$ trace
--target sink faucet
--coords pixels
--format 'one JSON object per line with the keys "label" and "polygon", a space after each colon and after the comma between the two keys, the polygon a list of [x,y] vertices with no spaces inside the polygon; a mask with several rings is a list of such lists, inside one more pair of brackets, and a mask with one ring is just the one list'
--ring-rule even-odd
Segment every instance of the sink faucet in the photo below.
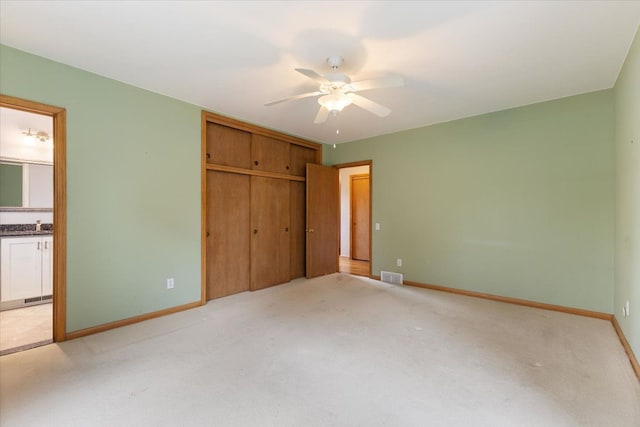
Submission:
{"label": "sink faucet", "polygon": [[41,220],[37,220],[36,223],[36,227],[35,231],[38,232],[42,231],[41,230]]}

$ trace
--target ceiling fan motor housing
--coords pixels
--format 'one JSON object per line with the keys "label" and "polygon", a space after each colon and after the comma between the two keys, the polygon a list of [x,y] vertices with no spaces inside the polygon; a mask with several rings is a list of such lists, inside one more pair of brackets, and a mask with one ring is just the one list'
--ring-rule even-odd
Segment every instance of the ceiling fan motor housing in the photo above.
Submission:
{"label": "ceiling fan motor housing", "polygon": [[328,89],[339,89],[351,83],[351,79],[347,75],[339,73],[328,73],[323,77],[331,83],[323,85]]}
{"label": "ceiling fan motor housing", "polygon": [[344,61],[342,57],[334,56],[332,56],[327,58],[327,62],[332,69],[335,69],[342,65]]}

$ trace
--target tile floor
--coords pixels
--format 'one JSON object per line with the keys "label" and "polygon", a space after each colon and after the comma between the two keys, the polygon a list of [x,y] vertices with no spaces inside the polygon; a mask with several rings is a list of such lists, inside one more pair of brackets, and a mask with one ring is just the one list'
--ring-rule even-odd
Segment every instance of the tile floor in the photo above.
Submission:
{"label": "tile floor", "polygon": [[52,325],[53,321],[52,314],[52,303],[48,303],[24,308],[13,309],[0,312],[0,355],[8,354],[18,350],[30,348],[47,343],[52,341]]}

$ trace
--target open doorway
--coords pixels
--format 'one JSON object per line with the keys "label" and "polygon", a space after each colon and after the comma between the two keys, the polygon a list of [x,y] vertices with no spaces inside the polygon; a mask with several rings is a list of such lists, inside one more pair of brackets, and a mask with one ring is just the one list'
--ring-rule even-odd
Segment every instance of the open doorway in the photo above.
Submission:
{"label": "open doorway", "polygon": [[64,273],[65,221],[64,171],[65,123],[65,110],[60,108],[0,95],[0,187],[0,339],[0,356],[65,339]]}
{"label": "open doorway", "polygon": [[371,161],[364,161],[335,166],[339,168],[340,206],[340,254],[339,271],[357,275],[370,276],[371,270]]}

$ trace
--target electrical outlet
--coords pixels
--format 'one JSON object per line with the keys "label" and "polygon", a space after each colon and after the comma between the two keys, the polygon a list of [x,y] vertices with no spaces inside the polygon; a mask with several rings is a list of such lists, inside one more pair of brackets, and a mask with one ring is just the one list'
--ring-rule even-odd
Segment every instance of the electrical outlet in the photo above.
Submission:
{"label": "electrical outlet", "polygon": [[378,231],[382,228],[381,227],[380,223],[375,223],[375,230]]}
{"label": "electrical outlet", "polygon": [[174,278],[168,278],[166,282],[167,289],[173,289],[174,287]]}
{"label": "electrical outlet", "polygon": [[402,259],[398,258],[400,259],[397,259],[397,265],[398,267],[402,267]]}
{"label": "electrical outlet", "polygon": [[630,312],[629,301],[628,299],[625,304],[625,312],[627,317],[630,316]]}

